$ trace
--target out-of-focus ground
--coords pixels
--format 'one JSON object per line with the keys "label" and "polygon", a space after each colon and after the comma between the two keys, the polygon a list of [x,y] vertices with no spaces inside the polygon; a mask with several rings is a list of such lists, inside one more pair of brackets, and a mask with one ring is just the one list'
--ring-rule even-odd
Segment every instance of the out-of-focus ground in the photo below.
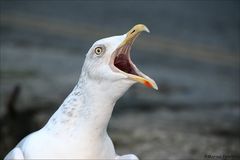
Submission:
{"label": "out-of-focus ground", "polygon": [[210,159],[205,156],[227,156],[231,159],[240,159],[240,130],[239,126],[240,118],[239,80],[240,62],[239,57],[240,45],[240,3],[236,1],[149,1],[104,2],[92,1],[1,1],[1,21],[0,28],[1,38],[0,71],[1,75],[0,104],[0,159],[4,156],[19,140],[31,132],[42,127],[68,94],[77,82],[85,56],[92,43],[101,38],[126,33],[134,24],[143,23],[149,27],[151,34],[143,33],[134,45],[132,52],[132,59],[143,72],[155,79],[159,86],[159,91],[152,90],[138,84],[134,85],[117,103],[109,127],[109,133],[113,140],[118,154],[135,153],[142,159]]}

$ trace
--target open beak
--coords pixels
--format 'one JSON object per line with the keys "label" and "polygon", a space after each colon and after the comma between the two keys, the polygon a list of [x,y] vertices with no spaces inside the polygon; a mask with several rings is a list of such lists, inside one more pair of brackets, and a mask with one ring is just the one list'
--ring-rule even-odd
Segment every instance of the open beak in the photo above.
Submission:
{"label": "open beak", "polygon": [[131,47],[133,43],[140,33],[144,31],[149,32],[149,29],[144,25],[142,24],[138,24],[136,25],[126,33],[126,37],[124,40],[118,47],[115,51],[113,55],[114,66],[118,69],[118,71],[126,75],[130,79],[143,84],[148,87],[158,90],[158,86],[156,85],[155,81],[146,75],[141,72],[132,61],[130,57],[130,53]]}

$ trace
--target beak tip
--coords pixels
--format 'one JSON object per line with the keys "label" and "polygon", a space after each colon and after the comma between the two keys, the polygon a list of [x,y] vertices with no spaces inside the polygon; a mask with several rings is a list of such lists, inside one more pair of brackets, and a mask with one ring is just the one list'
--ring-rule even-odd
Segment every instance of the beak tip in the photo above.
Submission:
{"label": "beak tip", "polygon": [[144,25],[144,31],[147,31],[145,32],[150,33],[150,31],[147,27],[147,26]]}
{"label": "beak tip", "polygon": [[[135,29],[139,31],[138,32],[146,31],[146,32],[150,33],[150,31],[146,25],[142,24],[138,24],[136,25],[131,29]],[[130,31],[131,31],[131,30],[130,29]]]}
{"label": "beak tip", "polygon": [[158,90],[158,86],[155,84],[153,87],[153,89]]}
{"label": "beak tip", "polygon": [[151,80],[145,80],[144,85],[150,88],[152,88],[156,90],[158,90],[158,87],[154,80],[150,79]]}

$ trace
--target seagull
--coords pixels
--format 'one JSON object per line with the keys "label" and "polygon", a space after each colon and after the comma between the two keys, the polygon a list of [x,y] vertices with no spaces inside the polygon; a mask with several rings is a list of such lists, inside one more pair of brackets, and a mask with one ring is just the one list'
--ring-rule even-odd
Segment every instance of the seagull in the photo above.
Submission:
{"label": "seagull", "polygon": [[130,57],[130,51],[133,43],[140,33],[144,31],[149,32],[149,30],[144,24],[137,24],[125,34],[118,36],[114,36],[98,40],[91,47],[86,55],[81,74],[78,82],[72,91],[67,97],[55,113],[51,117],[44,127],[37,131],[30,134],[23,139],[6,155],[5,160],[12,159],[93,159],[138,160],[137,156],[133,154],[128,154],[120,156],[116,152],[112,141],[107,132],[107,127],[112,114],[113,109],[116,102],[133,84],[138,82],[150,88],[158,89],[155,81],[140,71],[132,61]]}

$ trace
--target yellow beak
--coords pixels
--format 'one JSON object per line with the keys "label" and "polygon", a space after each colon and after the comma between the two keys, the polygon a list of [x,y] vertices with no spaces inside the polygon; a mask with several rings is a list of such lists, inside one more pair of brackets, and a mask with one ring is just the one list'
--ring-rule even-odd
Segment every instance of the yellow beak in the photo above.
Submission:
{"label": "yellow beak", "polygon": [[137,37],[141,32],[145,31],[149,33],[150,32],[149,30],[145,25],[141,24],[138,24],[136,25],[126,33],[127,35],[124,41],[120,44],[119,48],[129,43],[130,43],[132,44]]}
{"label": "yellow beak", "polygon": [[[125,45],[131,44],[129,45],[131,45],[141,32],[146,31],[146,32],[150,32],[148,28],[144,25],[142,24],[138,24],[136,25],[126,33],[127,35],[125,39],[119,46],[119,48]],[[143,84],[148,87],[153,88],[157,90],[158,90],[158,86],[156,85],[155,81],[144,74],[142,73],[139,74],[142,76],[139,76],[131,74],[127,74],[129,78],[133,80]]]}

